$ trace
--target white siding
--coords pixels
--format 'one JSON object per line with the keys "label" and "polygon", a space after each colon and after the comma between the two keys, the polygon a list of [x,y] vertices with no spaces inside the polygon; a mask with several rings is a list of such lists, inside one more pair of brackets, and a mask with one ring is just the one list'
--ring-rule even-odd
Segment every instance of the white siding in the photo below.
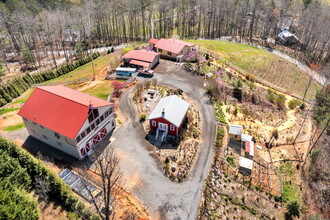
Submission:
{"label": "white siding", "polygon": [[[55,133],[51,130],[33,122],[27,119],[23,119],[25,124],[28,131],[30,135],[39,140],[49,145],[77,158],[81,158],[76,147],[68,143],[68,142],[72,143],[75,143],[75,140],[70,139],[60,134],[59,134],[58,138],[55,137]],[[66,139],[69,139],[67,143]]]}

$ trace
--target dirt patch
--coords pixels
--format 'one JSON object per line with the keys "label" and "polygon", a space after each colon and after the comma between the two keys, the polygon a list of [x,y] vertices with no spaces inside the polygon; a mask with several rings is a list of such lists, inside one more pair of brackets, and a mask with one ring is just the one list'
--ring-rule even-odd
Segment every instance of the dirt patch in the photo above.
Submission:
{"label": "dirt patch", "polygon": [[9,126],[17,125],[23,123],[23,121],[21,117],[17,115],[18,109],[17,111],[9,112],[3,115],[0,119],[0,130],[4,131],[3,130],[3,129]]}

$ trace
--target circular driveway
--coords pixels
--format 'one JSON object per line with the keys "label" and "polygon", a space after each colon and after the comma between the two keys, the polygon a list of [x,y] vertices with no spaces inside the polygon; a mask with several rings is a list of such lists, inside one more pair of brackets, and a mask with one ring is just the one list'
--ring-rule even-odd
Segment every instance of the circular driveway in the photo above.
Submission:
{"label": "circular driveway", "polygon": [[121,159],[121,169],[127,190],[134,194],[146,207],[149,211],[153,219],[195,219],[203,190],[204,180],[207,176],[212,161],[213,153],[213,147],[216,131],[216,121],[213,109],[203,87],[203,81],[201,77],[194,76],[175,63],[163,60],[155,70],[156,73],[154,77],[158,79],[158,84],[182,89],[188,95],[195,100],[201,114],[203,124],[202,141],[195,165],[187,180],[181,183],[172,182],[164,175],[153,146],[146,140],[142,125],[138,121],[138,116],[132,103],[130,98],[131,89],[122,95],[119,103],[119,107],[128,121],[113,134],[115,141],[111,144],[116,150]]}

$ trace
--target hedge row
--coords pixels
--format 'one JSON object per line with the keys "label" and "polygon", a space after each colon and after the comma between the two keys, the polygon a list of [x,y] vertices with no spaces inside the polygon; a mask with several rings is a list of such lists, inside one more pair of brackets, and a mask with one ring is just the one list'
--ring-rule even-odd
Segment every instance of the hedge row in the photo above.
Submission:
{"label": "hedge row", "polygon": [[48,193],[49,200],[61,205],[61,207],[67,211],[72,212],[72,211],[77,212],[80,217],[86,219],[100,219],[98,215],[93,214],[83,203],[79,201],[73,193],[71,188],[53,171],[46,167],[42,162],[38,160],[25,150],[19,147],[13,143],[0,136],[0,151],[4,152],[10,157],[18,161],[19,165],[24,169],[28,176],[31,181],[27,181],[25,184],[27,189],[35,190],[35,182],[38,178],[42,178],[49,182],[50,190]]}
{"label": "hedge row", "polygon": [[86,58],[81,59],[75,62],[64,65],[60,67],[55,71],[47,71],[39,73],[33,74],[28,73],[21,77],[17,77],[9,82],[5,85],[0,85],[0,107],[11,102],[15,98],[19,96],[29,88],[32,84],[36,84],[56,78],[62,75],[66,74],[83,65],[90,62],[101,55],[97,52]]}

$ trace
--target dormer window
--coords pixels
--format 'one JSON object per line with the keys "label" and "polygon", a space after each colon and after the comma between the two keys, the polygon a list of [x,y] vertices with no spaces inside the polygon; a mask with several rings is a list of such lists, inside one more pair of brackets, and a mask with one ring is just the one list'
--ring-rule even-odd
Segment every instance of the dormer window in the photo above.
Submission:
{"label": "dormer window", "polygon": [[93,122],[99,115],[99,113],[98,109],[90,109],[89,115],[88,118],[89,123]]}

